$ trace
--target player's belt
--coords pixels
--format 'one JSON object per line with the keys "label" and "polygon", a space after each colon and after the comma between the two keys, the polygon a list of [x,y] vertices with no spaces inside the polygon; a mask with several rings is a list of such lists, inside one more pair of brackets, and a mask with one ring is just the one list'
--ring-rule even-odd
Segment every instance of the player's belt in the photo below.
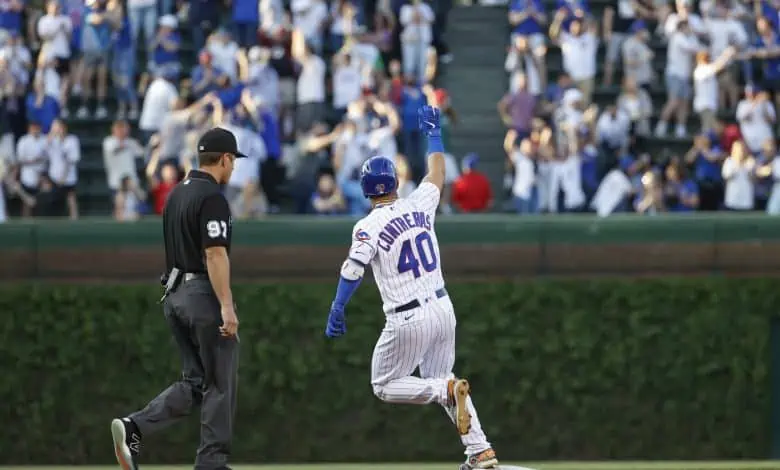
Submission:
{"label": "player's belt", "polygon": [[[411,301],[392,310],[391,309],[391,313],[400,313],[422,306],[421,302],[417,299]],[[448,294],[445,288],[441,288],[435,291],[436,298],[441,298],[447,296]],[[429,299],[425,299],[426,302]]]}
{"label": "player's belt", "polygon": [[184,277],[184,281],[186,282],[198,280],[209,280],[208,274],[204,273],[185,273]]}

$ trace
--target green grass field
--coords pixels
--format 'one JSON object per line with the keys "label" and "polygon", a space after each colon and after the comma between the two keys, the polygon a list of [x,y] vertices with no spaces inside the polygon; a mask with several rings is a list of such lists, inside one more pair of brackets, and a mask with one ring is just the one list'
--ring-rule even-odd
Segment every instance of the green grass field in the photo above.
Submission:
{"label": "green grass field", "polygon": [[[509,465],[519,465],[537,470],[780,470],[780,461],[744,462],[738,462],[586,462],[560,462],[552,463],[536,462],[520,463],[505,463]],[[234,465],[232,470],[356,470],[360,469],[371,470],[457,470],[457,463],[449,464],[323,464],[301,465]],[[119,466],[65,466],[25,467],[0,467],[0,469],[39,470],[117,470]],[[190,470],[193,466],[164,466],[142,465],[142,470]]]}

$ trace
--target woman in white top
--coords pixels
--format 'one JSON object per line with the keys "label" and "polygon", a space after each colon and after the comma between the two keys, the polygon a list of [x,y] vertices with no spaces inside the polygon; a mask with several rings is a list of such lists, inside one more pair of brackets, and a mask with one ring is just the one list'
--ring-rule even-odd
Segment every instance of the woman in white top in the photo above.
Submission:
{"label": "woman in white top", "polygon": [[626,76],[623,81],[623,86],[617,102],[617,107],[625,112],[629,117],[631,121],[633,129],[633,133],[639,135],[647,135],[651,132],[650,125],[650,118],[653,112],[653,106],[652,101],[647,91],[638,86],[634,78]]}
{"label": "woman in white top", "polygon": [[358,100],[361,96],[362,91],[361,86],[361,72],[358,64],[356,64],[351,55],[346,53],[341,53],[333,56],[332,79],[332,86],[333,90],[332,94],[333,106],[340,117],[345,115],[350,104]]}
{"label": "woman in white top", "polygon": [[66,124],[58,118],[52,124],[47,140],[47,152],[49,159],[49,176],[59,190],[65,194],[70,219],[74,220],[78,218],[78,207],[75,189],[78,181],[78,164],[81,158],[80,142],[76,136],[68,134]]}
{"label": "woman in white top", "polygon": [[424,82],[427,65],[428,49],[432,41],[432,26],[435,20],[434,12],[429,5],[420,0],[412,0],[409,4],[403,5],[400,11],[400,22],[403,28],[401,35],[402,55],[402,62],[404,75],[411,75],[416,77],[420,84]]}
{"label": "woman in white top", "polygon": [[514,47],[512,47],[507,55],[505,62],[505,69],[510,75],[510,91],[515,93],[520,87],[520,77],[524,76],[526,80],[528,92],[537,97],[542,94],[541,68],[541,64],[538,56],[534,54],[530,47],[529,38],[525,36],[517,35],[514,40]]}
{"label": "woman in white top", "polygon": [[73,25],[70,17],[62,13],[59,0],[48,0],[46,8],[46,13],[37,23],[37,34],[43,41],[41,53],[54,62],[54,68],[61,81],[61,88],[55,96],[62,103],[66,103],[71,64],[71,38],[73,30]]}
{"label": "woman in white top", "polygon": [[538,211],[534,199],[534,193],[536,190],[536,172],[534,166],[534,153],[533,145],[530,139],[524,139],[518,144],[516,131],[510,130],[505,137],[504,148],[508,157],[507,166],[514,169],[514,173],[512,191],[513,198],[516,211],[521,214],[532,214]]}
{"label": "woman in white top", "polygon": [[777,120],[775,107],[770,100],[767,92],[760,90],[751,84],[745,87],[745,98],[738,104],[737,108],[736,117],[740,127],[740,131],[745,144],[753,152],[760,152],[762,144],[767,140],[773,138],[774,134],[773,128]]}
{"label": "woman in white top", "polygon": [[753,209],[754,205],[754,194],[755,160],[748,152],[748,150],[743,141],[735,141],[732,147],[730,156],[725,159],[722,169],[722,174],[725,181],[725,191],[724,204],[726,209],[734,211],[748,211]]}
{"label": "woman in white top", "polygon": [[713,62],[710,61],[710,57],[708,51],[701,51],[697,53],[696,60],[696,66],[693,73],[694,83],[694,90],[693,109],[699,115],[702,126],[702,131],[706,132],[715,128],[719,93],[717,76],[730,62],[737,50],[730,46]]}

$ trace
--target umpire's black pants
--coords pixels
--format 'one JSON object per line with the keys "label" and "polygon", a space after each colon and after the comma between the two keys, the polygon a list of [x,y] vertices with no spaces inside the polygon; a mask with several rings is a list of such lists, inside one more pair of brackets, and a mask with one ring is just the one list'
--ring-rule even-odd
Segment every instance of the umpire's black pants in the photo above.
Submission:
{"label": "umpire's black pants", "polygon": [[201,440],[195,463],[195,470],[226,469],[231,444],[236,402],[238,358],[238,337],[227,338],[220,335],[219,328],[222,324],[220,306],[208,280],[193,280],[182,284],[164,300],[165,317],[181,352],[183,364],[181,380],[174,383],[149,403],[144,409],[129,416],[136,424],[143,437],[162,429],[191,413],[201,404]]}

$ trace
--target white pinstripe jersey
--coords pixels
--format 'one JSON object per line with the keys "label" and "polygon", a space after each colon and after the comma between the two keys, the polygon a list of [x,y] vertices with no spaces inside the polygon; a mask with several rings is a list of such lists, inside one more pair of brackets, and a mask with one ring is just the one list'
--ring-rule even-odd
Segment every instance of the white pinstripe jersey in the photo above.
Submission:
{"label": "white pinstripe jersey", "polygon": [[426,297],[444,286],[438,242],[434,229],[434,221],[440,198],[439,188],[431,182],[424,182],[406,198],[399,199],[389,204],[377,206],[354,226],[349,258],[363,265],[370,265],[382,299],[385,312],[414,300]]}

